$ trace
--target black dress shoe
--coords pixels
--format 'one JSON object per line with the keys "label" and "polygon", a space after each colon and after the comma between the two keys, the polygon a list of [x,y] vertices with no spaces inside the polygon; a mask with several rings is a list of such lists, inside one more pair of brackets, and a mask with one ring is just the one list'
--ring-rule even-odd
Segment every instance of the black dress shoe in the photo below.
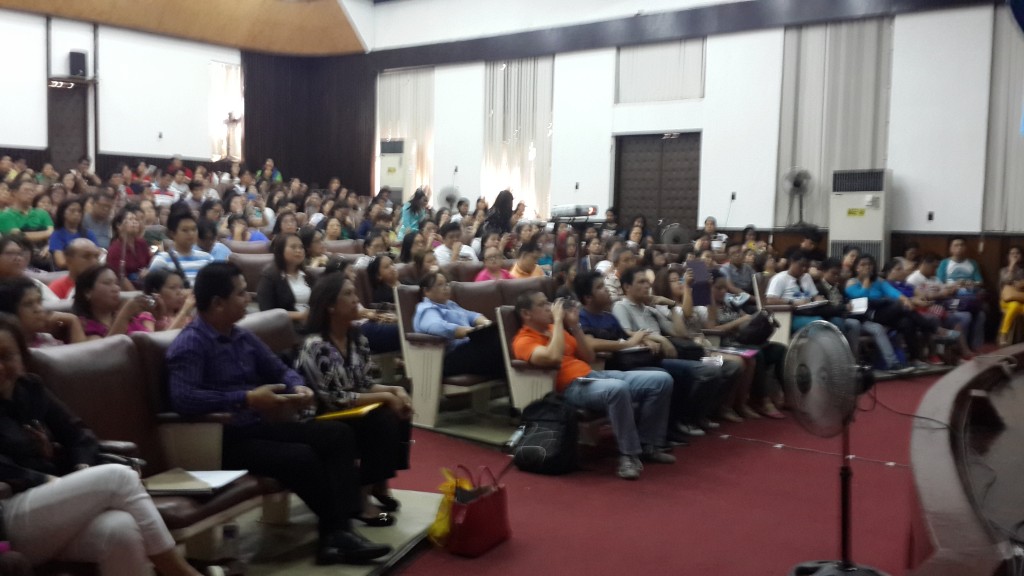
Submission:
{"label": "black dress shoe", "polygon": [[386,494],[373,494],[374,497],[380,504],[379,508],[385,512],[392,512],[397,511],[400,507],[400,502],[391,496]]}
{"label": "black dress shoe", "polygon": [[390,554],[393,549],[387,545],[375,543],[350,530],[343,531],[339,530],[327,538],[328,542],[322,542],[316,557],[316,564],[321,565],[326,565],[344,563],[361,563]]}
{"label": "black dress shoe", "polygon": [[385,527],[393,525],[397,519],[386,512],[382,512],[370,517],[354,516],[352,518],[361,522],[370,527]]}

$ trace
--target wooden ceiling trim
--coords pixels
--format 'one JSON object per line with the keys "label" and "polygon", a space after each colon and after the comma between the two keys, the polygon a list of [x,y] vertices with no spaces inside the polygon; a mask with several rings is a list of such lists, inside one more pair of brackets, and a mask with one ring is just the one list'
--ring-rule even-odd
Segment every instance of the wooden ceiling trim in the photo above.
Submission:
{"label": "wooden ceiling trim", "polygon": [[337,0],[74,0],[0,0],[0,8],[4,8],[118,27],[257,52],[288,55],[317,56],[355,54],[366,52],[359,37]]}

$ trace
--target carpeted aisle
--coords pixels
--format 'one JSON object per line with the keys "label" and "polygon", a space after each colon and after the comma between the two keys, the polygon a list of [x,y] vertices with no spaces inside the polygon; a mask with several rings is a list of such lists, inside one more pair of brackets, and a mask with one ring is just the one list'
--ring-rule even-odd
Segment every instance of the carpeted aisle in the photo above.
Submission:
{"label": "carpeted aisle", "polygon": [[[614,475],[615,459],[610,453],[598,454],[585,461],[586,469],[564,477],[544,477],[511,470],[505,478],[512,512],[513,539],[483,557],[471,561],[431,549],[402,566],[400,574],[495,574],[626,574],[631,573],[725,575],[785,574],[798,561],[838,558],[838,499],[840,437],[824,439],[808,434],[791,418],[782,421],[760,420],[723,427],[713,434],[675,451],[680,460],[676,465],[648,464],[639,482],[625,482]],[[903,574],[911,481],[908,450],[912,420],[879,407],[858,413],[852,431],[854,479],[854,559],[897,575]],[[462,463],[473,467],[483,464],[499,470],[508,460],[495,450],[418,429],[413,455],[414,469],[398,476],[396,488],[432,491],[441,483],[440,467]],[[880,382],[876,394],[887,406],[913,414],[922,395],[936,378]],[[871,398],[861,398],[862,409],[872,406]]]}

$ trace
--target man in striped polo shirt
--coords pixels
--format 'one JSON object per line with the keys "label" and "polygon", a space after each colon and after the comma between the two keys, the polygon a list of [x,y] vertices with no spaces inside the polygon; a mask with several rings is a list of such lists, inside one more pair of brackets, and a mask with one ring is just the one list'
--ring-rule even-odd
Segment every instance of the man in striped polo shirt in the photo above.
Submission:
{"label": "man in striped polo shirt", "polygon": [[197,223],[195,217],[186,205],[174,205],[167,222],[168,234],[175,245],[170,252],[164,251],[155,255],[148,270],[162,269],[173,270],[180,268],[187,278],[189,285],[193,284],[200,269],[213,261],[213,257],[208,253],[196,248],[197,235]]}

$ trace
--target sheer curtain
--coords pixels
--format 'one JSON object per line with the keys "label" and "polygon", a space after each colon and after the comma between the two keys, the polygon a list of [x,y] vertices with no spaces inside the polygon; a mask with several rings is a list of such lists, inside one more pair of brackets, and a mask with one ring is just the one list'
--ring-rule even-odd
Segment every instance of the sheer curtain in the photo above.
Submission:
{"label": "sheer curtain", "polygon": [[211,143],[211,158],[216,161],[221,159],[242,160],[244,95],[241,65],[210,61],[209,67],[210,77],[208,130]]}
{"label": "sheer curtain", "polygon": [[486,63],[485,82],[485,99],[484,166],[482,181],[484,195],[491,199],[502,189],[510,188],[517,201],[525,202],[527,216],[547,219],[549,213],[550,193],[552,114],[553,70],[553,57],[492,62]]}
{"label": "sheer curtain", "polygon": [[377,122],[379,137],[377,142],[399,140],[404,142],[404,157],[410,160],[406,167],[404,198],[409,199],[416,188],[430,184],[433,169],[434,103],[434,69],[431,67],[389,71],[385,71],[378,76],[377,89]]}
{"label": "sheer curtain", "polygon": [[1024,38],[1008,7],[997,7],[994,32],[994,44],[989,116],[989,131],[983,215],[983,231],[1024,232],[1024,194],[1020,193],[1024,186],[1024,116]]}
{"label": "sheer curtain", "polygon": [[617,103],[628,103],[699,99],[704,97],[705,38],[693,38],[674,42],[635,46],[626,46],[618,48]]}
{"label": "sheer curtain", "polygon": [[805,222],[827,227],[833,170],[884,168],[886,164],[892,54],[892,21],[889,17],[859,21],[789,28],[785,31],[777,197],[775,223],[781,226],[797,223],[799,217],[796,200],[791,201],[785,177],[796,166],[809,170],[813,178],[804,198]]}

